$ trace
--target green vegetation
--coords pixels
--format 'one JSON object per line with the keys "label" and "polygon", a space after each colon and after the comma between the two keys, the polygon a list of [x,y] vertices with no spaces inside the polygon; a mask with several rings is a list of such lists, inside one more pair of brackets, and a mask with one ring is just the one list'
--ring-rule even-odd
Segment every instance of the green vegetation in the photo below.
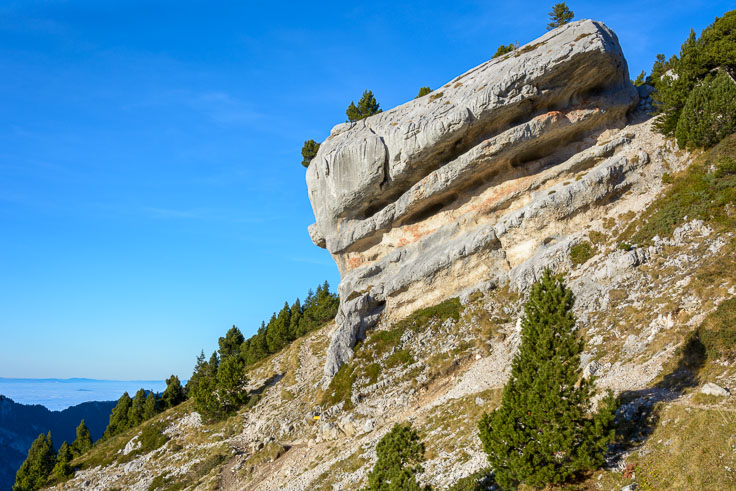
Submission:
{"label": "green vegetation", "polygon": [[53,474],[59,481],[63,481],[70,477],[73,473],[70,463],[73,457],[71,450],[67,443],[63,442],[57,454],[56,463],[53,469]]}
{"label": "green vegetation", "polygon": [[40,434],[30,447],[27,458],[21,465],[16,474],[16,480],[12,490],[15,491],[27,491],[40,489],[54,468],[56,461],[56,454],[54,450],[50,432],[46,435]]}
{"label": "green vegetation", "polygon": [[245,404],[250,407],[259,401],[256,394],[249,395],[244,387],[247,383],[246,368],[281,350],[290,343],[334,318],[339,302],[337,295],[331,293],[327,282],[317,287],[316,295],[310,290],[303,306],[298,298],[291,306],[286,302],[278,314],[274,313],[267,325],[264,321],[255,335],[245,340],[240,330],[234,325],[218,342],[219,350],[212,353],[209,361],[205,361],[204,351],[198,356],[193,373],[187,384],[188,395],[194,402],[196,409],[207,419],[211,421],[222,419],[233,413]]}
{"label": "green vegetation", "polygon": [[570,10],[568,6],[563,2],[562,3],[558,3],[553,6],[552,11],[548,13],[550,21],[547,25],[547,29],[548,31],[564,25],[570,22],[574,17],[574,12]]}
{"label": "green vegetation", "polygon": [[690,220],[697,219],[707,221],[718,230],[732,230],[736,223],[736,217],[731,210],[736,203],[736,135],[732,135],[704,154],[685,171],[672,177],[673,182],[663,195],[644,212],[640,220],[632,222],[622,234],[621,238],[639,244],[650,243],[655,236],[665,238],[671,236],[674,229]]}
{"label": "green vegetation", "polygon": [[589,241],[585,241],[577,244],[571,247],[570,251],[570,255],[572,263],[576,266],[582,264],[586,262],[595,255],[595,248]]}
{"label": "green vegetation", "polygon": [[[679,57],[674,55],[666,62],[664,55],[658,55],[647,81],[655,86],[657,90],[653,95],[659,116],[656,127],[664,134],[671,136],[676,134],[683,112],[688,104],[688,113],[681,127],[678,139],[687,145],[701,145],[706,146],[717,143],[719,135],[723,134],[732,120],[733,113],[727,113],[731,105],[722,98],[727,96],[726,78],[721,78],[717,85],[711,80],[713,71],[723,71],[724,77],[728,77],[727,72],[736,73],[736,9],[726,13],[705,29],[698,38],[692,29],[686,41],[682,44]],[[702,117],[707,121],[716,122],[714,129],[698,125],[694,118]],[[697,86],[699,92],[691,99],[691,94]],[[720,92],[716,94],[707,94],[716,89]]]}
{"label": "green vegetation", "polygon": [[732,133],[736,132],[736,82],[724,71],[720,71],[715,77],[709,76],[699,85],[694,87],[687,99],[677,124],[675,133],[678,144],[681,148],[690,147],[703,147],[708,148],[713,146]]}
{"label": "green vegetation", "polygon": [[316,294],[310,289],[303,304],[297,299],[290,307],[287,302],[278,314],[274,313],[268,323],[263,322],[255,335],[246,340],[240,347],[241,354],[246,366],[252,365],[278,351],[296,339],[318,328],[335,317],[339,303],[337,295],[330,292],[328,283],[327,282],[317,287]]}
{"label": "green vegetation", "polygon": [[575,299],[562,280],[546,270],[543,276],[532,288],[522,321],[521,346],[512,363],[511,376],[504,389],[500,408],[490,414],[484,413],[478,426],[481,440],[495,474],[494,479],[503,488],[514,488],[522,483],[536,487],[563,483],[580,472],[597,468],[603,463],[607,445],[613,438],[612,424],[614,413],[613,397],[609,394],[596,415],[588,417],[594,390],[592,380],[581,378],[580,356],[584,348],[584,341],[577,334],[572,308]]}
{"label": "green vegetation", "polygon": [[302,164],[305,168],[308,167],[311,162],[316,155],[321,145],[314,140],[310,139],[310,140],[305,141],[303,146],[301,150],[302,158],[303,156]]}
{"label": "green vegetation", "polygon": [[732,361],[736,359],[736,298],[730,298],[721,303],[715,311],[709,314],[703,322],[696,330],[691,333],[689,338],[685,343],[687,346],[692,338],[696,338],[703,347],[707,358],[714,361],[721,359]]}
{"label": "green vegetation", "polygon": [[354,122],[368,117],[381,112],[380,106],[377,102],[372,92],[373,91],[366,90],[359,101],[357,107],[354,102],[351,102],[346,111],[346,113],[349,122]]}
{"label": "green vegetation", "polygon": [[448,319],[459,320],[462,307],[458,298],[451,298],[437,305],[415,311],[412,315],[394,324],[391,329],[372,332],[365,340],[356,345],[354,361],[341,367],[331,381],[327,389],[321,397],[320,404],[331,406],[344,402],[344,409],[352,408],[351,398],[353,385],[360,377],[364,377],[373,383],[377,380],[382,368],[394,368],[406,365],[414,362],[410,352],[406,350],[398,350],[402,335],[408,328],[417,332],[433,320],[441,323]]}
{"label": "green vegetation", "polygon": [[508,45],[500,45],[495,53],[492,57],[492,59],[499,57],[511,52],[515,50],[515,45],[512,43]]}
{"label": "green vegetation", "polygon": [[368,491],[412,491],[421,489],[416,480],[416,475],[423,472],[421,464],[424,460],[425,447],[421,441],[418,434],[409,423],[404,424],[396,424],[389,433],[380,440],[376,447],[377,461],[373,469],[368,476]]}
{"label": "green vegetation", "polygon": [[415,98],[416,99],[428,94],[432,92],[431,88],[427,86],[420,88],[418,94]]}
{"label": "green vegetation", "polygon": [[76,437],[73,443],[72,442],[71,450],[74,456],[78,456],[89,450],[93,444],[90,431],[86,425],[84,420],[81,420],[80,425],[76,429]]}

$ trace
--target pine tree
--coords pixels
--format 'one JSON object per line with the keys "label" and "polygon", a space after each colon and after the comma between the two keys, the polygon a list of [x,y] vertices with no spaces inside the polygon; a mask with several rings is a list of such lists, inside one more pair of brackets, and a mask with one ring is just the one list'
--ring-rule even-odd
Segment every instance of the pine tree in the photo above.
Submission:
{"label": "pine tree", "polygon": [[514,43],[510,43],[512,44],[506,45],[501,44],[493,56],[492,59],[499,57],[511,52],[515,49]]}
{"label": "pine tree", "polygon": [[574,14],[564,2],[553,5],[552,11],[548,14],[550,18],[550,21],[547,25],[547,30],[551,30],[564,25],[570,22],[574,18]]}
{"label": "pine tree", "polygon": [[309,166],[311,162],[314,158],[319,150],[320,144],[311,139],[304,142],[301,152],[303,159],[301,163],[305,168]]}
{"label": "pine tree", "polygon": [[415,98],[416,99],[428,94],[432,92],[431,88],[427,86],[420,88],[418,94]]}
{"label": "pine tree", "polygon": [[54,451],[50,432],[46,435],[40,434],[30,447],[27,458],[21,465],[16,474],[16,480],[12,490],[15,491],[29,491],[41,488],[52,471],[55,464],[56,455]]}
{"label": "pine tree", "polygon": [[130,423],[128,419],[128,413],[133,402],[127,392],[125,392],[118,401],[115,407],[112,411],[109,418],[109,423],[103,435],[103,438],[108,438],[122,432],[130,427]]}
{"label": "pine tree", "polygon": [[143,420],[144,405],[146,397],[146,393],[144,389],[140,388],[136,393],[131,403],[130,407],[128,411],[128,423],[130,427],[136,426],[142,422]]}
{"label": "pine tree", "polygon": [[382,112],[382,111],[373,94],[372,91],[366,90],[359,101],[357,107],[352,101],[346,110],[346,114],[349,122],[354,122],[368,117],[375,114]]}
{"label": "pine tree", "polygon": [[75,439],[72,444],[71,449],[74,455],[78,456],[84,453],[90,449],[93,444],[90,431],[86,425],[84,420],[81,420],[80,424],[76,429],[76,435]]}
{"label": "pine tree", "polygon": [[[183,402],[186,398],[184,390],[178,377],[172,374],[166,381],[167,386],[161,397],[161,401],[164,408],[171,408]],[[239,357],[239,344],[237,354]]]}
{"label": "pine tree", "polygon": [[144,404],[143,413],[143,419],[144,421],[149,419],[156,415],[157,411],[157,404],[156,397],[152,391],[149,391]]}
{"label": "pine tree", "polygon": [[702,147],[707,148],[715,145],[728,135],[736,132],[736,84],[725,71],[721,71],[717,76],[708,78],[701,84],[692,89],[679,117],[675,134],[678,144],[681,148],[690,147]]}
{"label": "pine tree", "polygon": [[243,403],[247,400],[247,391],[244,386],[248,383],[245,374],[245,365],[239,357],[231,356],[223,360],[220,365],[217,375],[216,383],[219,408],[224,415],[230,413],[238,408]]}
{"label": "pine tree", "polygon": [[561,483],[580,471],[594,469],[601,465],[607,445],[614,435],[610,427],[614,414],[612,396],[608,397],[597,414],[588,416],[594,391],[592,379],[583,379],[579,359],[584,347],[583,339],[578,337],[572,312],[573,296],[561,280],[547,270],[540,281],[533,285],[522,321],[521,346],[512,363],[510,379],[504,388],[501,407],[492,413],[483,415],[479,424],[479,434],[497,482],[503,488],[513,488],[522,483],[536,487]]}
{"label": "pine tree", "polygon": [[221,360],[227,357],[240,354],[240,345],[244,342],[244,338],[240,330],[234,325],[226,333],[225,337],[220,337],[218,341],[219,350],[219,355]]}
{"label": "pine tree", "polygon": [[53,469],[53,473],[59,481],[63,481],[70,477],[73,473],[70,463],[73,457],[72,452],[66,441],[62,443],[57,454],[56,463]]}
{"label": "pine tree", "polygon": [[416,430],[412,429],[410,423],[396,425],[379,442],[376,447],[377,461],[368,476],[368,490],[375,491],[417,491],[421,489],[416,480],[416,475],[423,472],[421,464],[424,460],[425,448]]}

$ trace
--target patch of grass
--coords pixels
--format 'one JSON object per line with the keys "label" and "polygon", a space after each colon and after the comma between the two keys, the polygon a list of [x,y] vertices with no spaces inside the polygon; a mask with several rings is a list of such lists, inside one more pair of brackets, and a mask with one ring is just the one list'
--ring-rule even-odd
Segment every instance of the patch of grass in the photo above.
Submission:
{"label": "patch of grass", "polygon": [[120,462],[126,462],[134,459],[135,457],[149,453],[163,446],[169,441],[170,437],[162,432],[166,426],[161,422],[155,422],[150,424],[144,424],[138,440],[140,443],[140,447],[119,459]]}
{"label": "patch of grass", "polygon": [[372,384],[376,383],[379,375],[381,371],[381,366],[377,363],[370,363],[365,369],[365,374],[369,380],[369,383]]}
{"label": "patch of grass", "polygon": [[387,358],[385,363],[387,368],[393,368],[410,364],[414,362],[414,361],[409,350],[403,349],[393,353]]}
{"label": "patch of grass", "polygon": [[709,314],[703,322],[691,335],[698,338],[704,347],[708,358],[714,360],[723,358],[733,360],[736,356],[736,298],[730,298],[721,303],[715,311]]}
{"label": "patch of grass", "polygon": [[605,243],[606,243],[608,236],[604,233],[593,230],[589,232],[588,237],[592,244],[597,245],[601,245]]}
{"label": "patch of grass", "polygon": [[429,98],[430,101],[433,101],[438,99],[442,97],[443,96],[443,92],[435,92],[437,93],[432,93]]}
{"label": "patch of grass", "polygon": [[460,315],[462,308],[459,298],[455,297],[444,301],[436,305],[422,309],[417,310],[405,319],[395,324],[396,329],[402,329],[410,328],[418,330],[426,325],[431,319],[437,319],[440,323],[450,318],[456,321],[460,320]]}
{"label": "patch of grass", "polygon": [[621,241],[617,244],[617,248],[620,250],[628,252],[628,251],[632,250],[633,246],[629,243],[625,241]]}
{"label": "patch of grass", "polygon": [[582,264],[586,262],[595,255],[596,251],[594,246],[588,241],[584,241],[577,244],[571,247],[570,252],[570,256],[571,260],[575,266]]}
{"label": "patch of grass", "polygon": [[356,369],[356,364],[352,363],[342,365],[338,371],[332,379],[328,387],[322,396],[321,400],[321,404],[329,406],[335,405],[345,401],[344,409],[352,409],[351,397],[353,384],[357,378]]}
{"label": "patch of grass", "polygon": [[707,221],[721,229],[732,230],[736,225],[736,214],[732,211],[736,201],[736,135],[732,135],[704,154],[686,170],[672,177],[672,183],[663,196],[652,203],[639,220],[631,223],[624,231],[621,238],[638,243],[649,243],[655,236],[670,237],[675,228],[692,219],[699,219]]}
{"label": "patch of grass", "polygon": [[670,405],[661,411],[660,422],[646,444],[646,454],[642,456],[642,452],[634,453],[629,460],[635,467],[635,479],[641,490],[680,489],[736,489],[736,454],[733,450],[736,445],[736,415],[725,411],[684,407],[677,405]]}
{"label": "patch of grass", "polygon": [[581,34],[577,37],[576,37],[574,41],[576,42],[581,40],[585,38],[586,37],[590,36],[594,33],[584,33],[582,34]]}
{"label": "patch of grass", "polygon": [[523,47],[514,51],[514,53],[512,53],[514,57],[518,57],[522,55],[523,54],[533,51],[539,47],[545,44],[543,41],[542,43],[530,44]]}
{"label": "patch of grass", "polygon": [[448,491],[479,491],[489,489],[495,484],[490,467],[476,472],[459,480],[449,487]]}

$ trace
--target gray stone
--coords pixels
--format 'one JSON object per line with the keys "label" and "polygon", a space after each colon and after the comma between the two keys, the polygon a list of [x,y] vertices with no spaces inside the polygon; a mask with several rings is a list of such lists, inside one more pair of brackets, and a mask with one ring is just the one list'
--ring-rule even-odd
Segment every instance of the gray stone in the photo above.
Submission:
{"label": "gray stone", "polygon": [[705,383],[701,389],[701,393],[721,397],[730,397],[731,394],[729,390],[718,385],[713,383]]}

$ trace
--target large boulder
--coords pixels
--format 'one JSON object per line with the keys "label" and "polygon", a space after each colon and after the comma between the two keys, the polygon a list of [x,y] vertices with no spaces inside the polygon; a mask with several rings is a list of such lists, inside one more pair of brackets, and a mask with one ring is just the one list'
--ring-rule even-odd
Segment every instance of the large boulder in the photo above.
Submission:
{"label": "large boulder", "polygon": [[[546,228],[553,220],[563,220],[628,188],[628,174],[647,162],[647,155],[633,160],[618,151],[631,141],[625,136],[604,140],[601,134],[625,124],[627,112],[637,104],[639,94],[630,81],[627,66],[615,34],[600,22],[581,20],[559,28],[526,45],[466,72],[428,95],[360,121],[336,125],[307,169],[307,184],[316,222],[308,230],[315,244],[326,248],[336,261],[342,277],[339,292],[342,300],[324,374],[330,377],[352,356],[352,347],[377,320],[377,313],[399,317],[418,307],[438,302],[482,281],[514,281],[520,289],[533,281],[549,260],[563,261],[575,238],[534,236],[528,230]],[[574,180],[562,183],[565,176],[574,176]]]}

